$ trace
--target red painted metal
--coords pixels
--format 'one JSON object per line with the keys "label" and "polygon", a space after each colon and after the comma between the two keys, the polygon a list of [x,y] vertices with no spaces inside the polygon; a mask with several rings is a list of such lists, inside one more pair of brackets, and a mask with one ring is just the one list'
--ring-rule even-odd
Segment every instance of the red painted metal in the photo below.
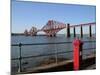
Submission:
{"label": "red painted metal", "polygon": [[63,23],[51,20],[50,19],[47,23],[41,30],[45,32],[47,34],[45,35],[51,36],[55,36],[57,33],[58,32],[63,29],[66,28],[66,25]]}
{"label": "red painted metal", "polygon": [[79,70],[81,65],[82,59],[82,44],[83,44],[81,40],[77,39],[76,38],[73,42],[73,47],[74,51],[73,56],[73,62],[74,70]]}

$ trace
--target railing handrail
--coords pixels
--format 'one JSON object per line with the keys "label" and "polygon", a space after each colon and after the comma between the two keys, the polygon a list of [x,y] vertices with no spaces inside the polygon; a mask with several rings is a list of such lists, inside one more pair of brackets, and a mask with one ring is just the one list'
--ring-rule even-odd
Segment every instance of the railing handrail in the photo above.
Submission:
{"label": "railing handrail", "polygon": [[[44,56],[55,55],[55,53],[49,53],[47,54],[43,54],[32,56],[28,56],[24,57],[26,56],[20,57],[23,59],[29,58],[36,57]],[[57,54],[61,54],[73,52],[73,50],[69,50],[71,51],[67,51],[57,52]],[[92,48],[86,48],[82,50],[88,50],[97,49],[94,47]],[[15,58],[10,59],[12,60],[18,60],[19,58],[19,57]]]}
{"label": "railing handrail", "polygon": [[[32,45],[42,45],[55,44],[68,44],[73,42],[71,41],[69,42],[61,42],[49,43],[36,43],[26,44],[22,43],[17,44],[13,44],[10,46],[19,46],[21,44],[21,46],[25,46]],[[83,44],[85,42],[86,43],[97,42],[95,41],[83,41]]]}
{"label": "railing handrail", "polygon": [[[47,54],[43,54],[32,56],[21,57],[24,59],[26,58],[37,57],[44,56],[55,55],[55,53],[49,53]],[[66,51],[68,52],[64,51],[62,52],[57,52],[57,54],[61,54],[73,52],[74,51]],[[13,58],[10,60],[15,60],[20,58]]]}

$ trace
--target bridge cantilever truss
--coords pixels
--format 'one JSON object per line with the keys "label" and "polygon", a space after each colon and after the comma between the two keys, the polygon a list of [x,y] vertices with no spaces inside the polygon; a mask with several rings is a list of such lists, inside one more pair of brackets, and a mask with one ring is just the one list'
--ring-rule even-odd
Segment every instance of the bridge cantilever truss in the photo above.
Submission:
{"label": "bridge cantilever truss", "polygon": [[66,28],[66,24],[52,20],[49,20],[47,23],[42,29],[38,30],[37,29],[36,27],[32,27],[28,33],[28,30],[25,30],[24,34],[26,35],[30,35],[33,36],[37,34],[37,32],[42,31],[44,31],[45,32],[47,36],[56,36],[57,32],[58,32],[63,29]]}
{"label": "bridge cantilever truss", "polygon": [[28,32],[27,28],[24,32],[24,33],[26,36],[31,35],[32,36],[36,35],[38,30],[37,29],[36,27],[32,27]]}
{"label": "bridge cantilever truss", "polygon": [[41,30],[45,32],[47,36],[56,36],[57,32],[58,32],[63,29],[66,28],[66,24],[52,20],[49,20],[47,23]]}

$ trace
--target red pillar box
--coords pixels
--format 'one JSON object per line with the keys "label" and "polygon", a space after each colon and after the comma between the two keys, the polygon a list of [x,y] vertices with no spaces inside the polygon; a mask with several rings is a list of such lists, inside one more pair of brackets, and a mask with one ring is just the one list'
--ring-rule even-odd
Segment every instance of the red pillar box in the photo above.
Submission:
{"label": "red pillar box", "polygon": [[73,56],[73,60],[74,70],[79,70],[82,62],[82,46],[83,44],[81,40],[77,39],[76,38],[73,42],[73,50],[74,48]]}

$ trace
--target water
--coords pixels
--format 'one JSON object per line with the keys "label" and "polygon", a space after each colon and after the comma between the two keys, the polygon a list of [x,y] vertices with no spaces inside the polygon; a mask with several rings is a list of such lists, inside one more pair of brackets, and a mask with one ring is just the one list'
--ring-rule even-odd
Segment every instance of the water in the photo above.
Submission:
{"label": "water", "polygon": [[[63,52],[72,51],[73,49],[72,43],[68,43],[70,44],[56,44],[50,45],[52,44],[48,45],[37,45],[33,46],[35,45],[27,46],[22,46],[22,57],[34,56],[41,55],[50,54],[59,52]],[[20,35],[22,36],[12,36],[11,39],[11,44],[17,44],[21,43],[25,44],[38,43],[50,43],[65,42],[71,42],[73,41],[73,37],[69,38],[68,38],[64,35],[57,35],[57,37],[53,37],[41,36],[33,36],[35,37],[27,36],[29,37],[24,36]],[[57,57],[55,56],[57,55],[51,55],[49,56],[45,56],[30,58],[26,59],[22,59],[23,69],[24,68],[34,68],[38,66],[39,64],[45,60],[46,60],[52,57],[53,58]],[[11,58],[18,58],[19,56],[19,47],[17,46],[11,46]],[[69,53],[59,54],[58,53],[57,58],[59,58],[72,59],[73,55],[72,56],[72,52]],[[93,43],[84,43],[83,48],[85,49],[90,48],[94,48],[96,47],[95,42],[91,42]],[[15,71],[15,68],[17,68],[16,71],[18,70],[19,62],[18,60],[13,60],[11,61],[12,69],[13,67]],[[86,34],[84,37],[85,38],[80,39],[83,41],[94,41],[97,39],[93,38],[89,38]],[[92,52],[96,50],[94,49],[88,49],[90,50],[85,50],[84,49],[83,54],[89,54],[94,53]],[[27,64],[23,64],[23,63],[27,62]]]}

